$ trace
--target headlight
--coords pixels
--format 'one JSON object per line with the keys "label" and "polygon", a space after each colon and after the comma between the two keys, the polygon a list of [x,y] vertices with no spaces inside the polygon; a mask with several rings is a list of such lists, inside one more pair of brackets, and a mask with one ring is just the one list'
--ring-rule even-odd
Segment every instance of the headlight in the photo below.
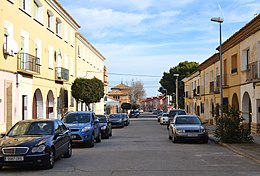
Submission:
{"label": "headlight", "polygon": [[101,129],[102,130],[106,130],[106,126],[102,126]]}
{"label": "headlight", "polygon": [[204,128],[201,128],[201,132],[206,133],[208,131]]}
{"label": "headlight", "polygon": [[184,133],[186,131],[183,129],[177,129],[177,131],[176,129],[177,133]]}
{"label": "headlight", "polygon": [[81,131],[83,132],[87,132],[91,130],[91,127],[84,127],[84,129],[83,127]]}
{"label": "headlight", "polygon": [[46,147],[45,145],[42,145],[38,146],[32,148],[32,153],[36,153],[36,152],[40,153],[44,151]]}
{"label": "headlight", "polygon": [[121,124],[122,120],[122,119],[120,119],[119,121]]}

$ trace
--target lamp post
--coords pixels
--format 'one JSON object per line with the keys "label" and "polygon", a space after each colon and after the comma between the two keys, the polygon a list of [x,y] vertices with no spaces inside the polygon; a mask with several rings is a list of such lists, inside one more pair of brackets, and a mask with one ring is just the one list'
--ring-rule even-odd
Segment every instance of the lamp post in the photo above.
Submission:
{"label": "lamp post", "polygon": [[211,18],[212,23],[213,22],[215,22],[219,23],[219,27],[220,39],[219,54],[220,62],[220,101],[221,113],[221,117],[223,117],[223,95],[222,80],[222,76],[223,78],[222,73],[222,36],[221,23],[225,22],[224,21],[224,19],[220,17],[215,17]]}
{"label": "lamp post", "polygon": [[178,109],[178,78],[179,74],[174,74],[173,76],[177,77],[176,78],[176,109]]}

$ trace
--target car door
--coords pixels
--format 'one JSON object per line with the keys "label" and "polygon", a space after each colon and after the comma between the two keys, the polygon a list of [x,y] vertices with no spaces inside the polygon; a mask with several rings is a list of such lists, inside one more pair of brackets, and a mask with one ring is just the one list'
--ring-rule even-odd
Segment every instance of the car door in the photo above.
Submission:
{"label": "car door", "polygon": [[99,134],[99,123],[97,122],[97,118],[95,114],[93,112],[92,114],[92,118],[93,122],[94,131],[95,139]]}
{"label": "car door", "polygon": [[56,151],[54,152],[56,152],[55,157],[56,155],[56,158],[60,156],[62,154],[63,154],[65,140],[65,136],[63,132],[64,132],[61,125],[60,124],[58,120],[55,120],[54,123],[55,134],[54,135],[54,143]]}
{"label": "car door", "polygon": [[71,138],[70,136],[70,132],[69,130],[61,120],[57,120],[62,132],[62,144],[61,148],[62,152],[63,153],[67,151],[68,143],[69,143]]}

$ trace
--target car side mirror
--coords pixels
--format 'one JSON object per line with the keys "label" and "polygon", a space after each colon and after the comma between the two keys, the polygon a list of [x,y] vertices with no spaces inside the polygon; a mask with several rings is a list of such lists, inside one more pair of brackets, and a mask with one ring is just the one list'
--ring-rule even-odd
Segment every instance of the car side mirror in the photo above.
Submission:
{"label": "car side mirror", "polygon": [[7,134],[0,134],[0,138],[2,138]]}
{"label": "car side mirror", "polygon": [[96,119],[94,120],[94,124],[96,124],[100,122],[98,121],[100,120]]}

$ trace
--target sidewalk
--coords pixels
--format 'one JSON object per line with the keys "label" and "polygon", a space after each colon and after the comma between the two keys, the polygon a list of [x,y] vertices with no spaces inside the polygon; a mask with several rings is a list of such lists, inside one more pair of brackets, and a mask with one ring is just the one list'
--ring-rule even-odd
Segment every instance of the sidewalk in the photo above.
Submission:
{"label": "sidewalk", "polygon": [[214,136],[214,134],[215,126],[211,125],[206,125],[207,130],[208,128],[209,138],[210,140],[215,142],[222,146],[223,146],[236,153],[240,155],[250,159],[260,164],[260,136],[254,136],[253,134],[254,142],[252,143],[232,144],[220,142],[219,139]]}

